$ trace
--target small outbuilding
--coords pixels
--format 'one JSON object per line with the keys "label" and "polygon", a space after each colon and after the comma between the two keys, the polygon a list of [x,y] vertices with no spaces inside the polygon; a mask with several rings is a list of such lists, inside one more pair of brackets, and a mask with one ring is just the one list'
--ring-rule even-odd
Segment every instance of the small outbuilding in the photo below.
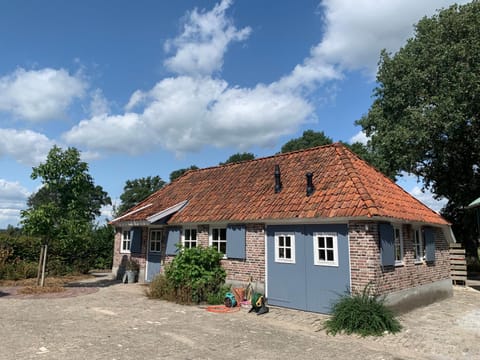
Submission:
{"label": "small outbuilding", "polygon": [[345,293],[360,291],[369,284],[375,293],[384,295],[392,307],[406,309],[452,295],[449,265],[449,242],[455,242],[449,223],[340,143],[231,164],[189,171],[111,222],[116,227],[113,273],[121,278],[125,261],[134,257],[140,262],[140,281],[150,282],[176,254],[178,242],[185,247],[212,246],[224,254],[223,265],[227,272],[227,281],[239,285],[253,280],[258,289],[265,292],[269,304],[314,312],[329,313],[333,302]]}

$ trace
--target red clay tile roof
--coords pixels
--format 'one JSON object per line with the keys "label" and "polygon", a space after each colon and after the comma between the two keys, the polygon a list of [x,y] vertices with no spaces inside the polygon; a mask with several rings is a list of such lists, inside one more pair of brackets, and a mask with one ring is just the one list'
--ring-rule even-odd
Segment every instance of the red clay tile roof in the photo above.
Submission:
{"label": "red clay tile roof", "polygon": [[[188,199],[187,205],[171,217],[168,222],[172,224],[188,223],[229,222],[253,222],[257,221],[306,218],[310,219],[353,218],[373,218],[378,217],[445,225],[449,223],[439,215],[424,205],[374,168],[359,158],[342,144],[337,143],[329,145],[257,159],[245,162],[190,171],[158,191],[129,211],[133,213],[111,222],[142,220]],[[274,174],[275,164],[280,166],[282,189],[278,194],[274,192],[275,181]],[[312,172],[315,191],[310,197],[306,195],[306,172]]]}

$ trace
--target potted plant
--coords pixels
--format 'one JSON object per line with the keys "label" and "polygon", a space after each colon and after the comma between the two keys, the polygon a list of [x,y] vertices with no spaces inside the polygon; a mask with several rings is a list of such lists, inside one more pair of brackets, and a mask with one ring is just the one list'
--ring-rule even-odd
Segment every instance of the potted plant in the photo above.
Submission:
{"label": "potted plant", "polygon": [[139,270],[139,264],[137,260],[131,258],[127,260],[126,265],[126,273],[128,281],[128,283],[133,283],[137,281],[138,274]]}

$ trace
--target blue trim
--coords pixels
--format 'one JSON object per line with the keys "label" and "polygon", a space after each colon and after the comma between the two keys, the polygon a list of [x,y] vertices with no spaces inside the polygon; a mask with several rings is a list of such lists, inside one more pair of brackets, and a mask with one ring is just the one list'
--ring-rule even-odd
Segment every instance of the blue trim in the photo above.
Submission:
{"label": "blue trim", "polygon": [[168,231],[167,236],[166,255],[177,255],[177,253],[178,249],[176,245],[180,242],[180,229],[178,228],[169,228]]}
{"label": "blue trim", "polygon": [[131,232],[131,241],[130,252],[133,253],[141,253],[142,251],[142,228],[138,227],[134,227],[130,230]]}
{"label": "blue trim", "polygon": [[434,229],[429,227],[425,227],[427,228],[424,228],[425,248],[425,260],[428,262],[434,262],[435,260],[435,238]]}
{"label": "blue trim", "polygon": [[380,248],[381,252],[381,260],[382,266],[395,266],[395,248],[394,233],[394,229],[392,225],[388,223],[380,223],[379,226]]}
{"label": "blue trim", "polygon": [[244,225],[227,225],[227,239],[226,250],[227,254],[226,254],[228,258],[241,259],[246,259],[246,231]]}

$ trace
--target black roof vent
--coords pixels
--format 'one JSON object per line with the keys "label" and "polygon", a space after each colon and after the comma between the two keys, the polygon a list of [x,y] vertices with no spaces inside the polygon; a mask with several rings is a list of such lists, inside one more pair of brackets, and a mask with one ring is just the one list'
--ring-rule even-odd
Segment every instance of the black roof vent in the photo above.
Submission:
{"label": "black roof vent", "polygon": [[307,183],[306,186],[306,195],[308,196],[312,195],[315,189],[313,185],[313,173],[309,172],[307,173],[306,174]]}
{"label": "black roof vent", "polygon": [[274,174],[275,178],[275,193],[279,193],[281,191],[282,187],[282,185],[280,175],[280,168],[278,164],[276,165],[275,166],[275,170]]}

